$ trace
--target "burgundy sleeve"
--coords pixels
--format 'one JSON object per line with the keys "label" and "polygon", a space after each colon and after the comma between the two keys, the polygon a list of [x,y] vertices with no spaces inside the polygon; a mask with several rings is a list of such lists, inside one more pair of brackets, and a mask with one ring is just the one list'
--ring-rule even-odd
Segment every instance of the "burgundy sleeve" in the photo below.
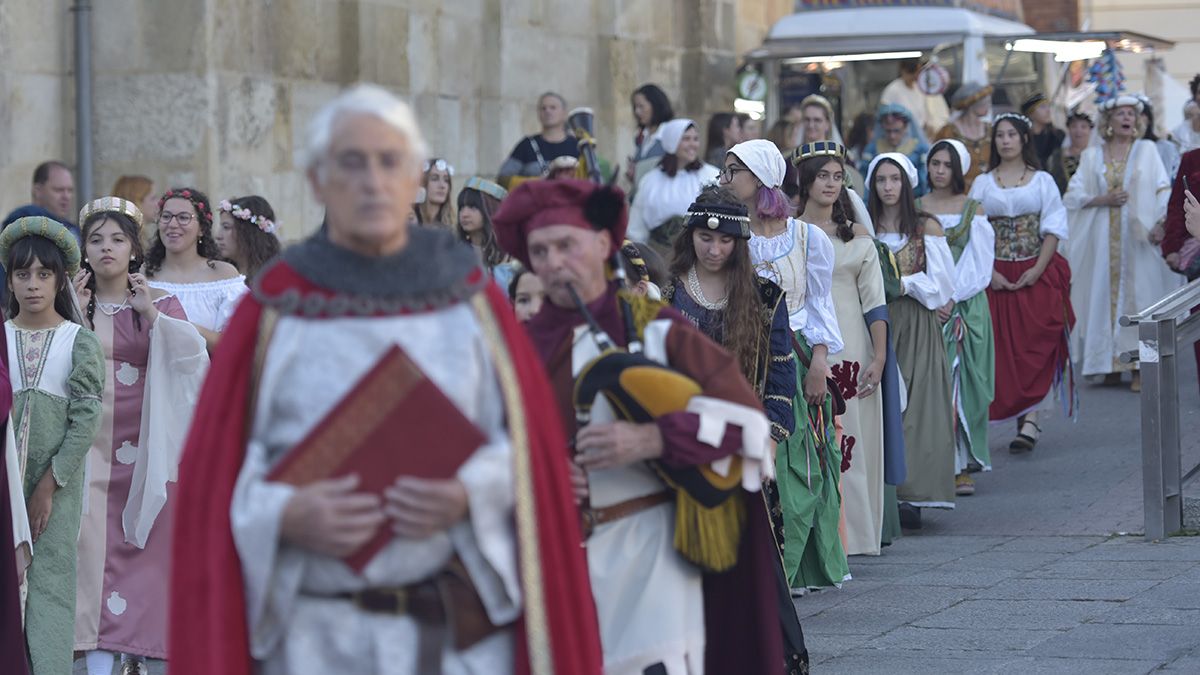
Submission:
{"label": "burgundy sleeve", "polygon": [[1166,256],[1179,251],[1188,236],[1185,225],[1183,205],[1184,199],[1183,177],[1187,176],[1190,183],[1200,167],[1200,151],[1194,150],[1184,154],[1178,173],[1174,178],[1168,205],[1164,239],[1161,245],[1162,255]]}
{"label": "burgundy sleeve", "polygon": [[[735,357],[729,352],[712,341],[683,317],[676,318],[674,310],[666,310],[658,317],[674,319],[666,340],[668,359],[671,366],[695,380],[700,386],[704,396],[725,400],[761,410],[761,402],[745,378]],[[720,444],[716,448],[696,440],[701,418],[696,413],[678,412],[659,417],[657,423],[663,438],[663,462],[671,466],[684,466],[708,463],[736,453],[742,446],[741,428],[732,424],[727,426]]]}

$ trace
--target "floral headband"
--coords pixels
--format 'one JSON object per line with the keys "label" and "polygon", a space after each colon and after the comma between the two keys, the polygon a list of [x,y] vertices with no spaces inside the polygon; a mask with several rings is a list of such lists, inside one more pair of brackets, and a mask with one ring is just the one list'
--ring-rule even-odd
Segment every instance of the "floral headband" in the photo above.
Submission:
{"label": "floral headband", "polygon": [[178,188],[166,191],[160,198],[158,202],[158,209],[161,215],[162,208],[168,200],[175,198],[185,199],[191,202],[195,208],[203,226],[211,228],[212,222],[212,212],[203,194],[188,188]]}
{"label": "floral headband", "polygon": [[455,173],[454,167],[446,162],[445,160],[440,158],[435,160],[426,160],[424,164],[424,173],[428,173],[433,169],[445,172],[451,177],[453,177]]}
{"label": "floral headband", "polygon": [[264,215],[258,215],[254,214],[247,208],[231,204],[228,200],[222,200],[219,206],[221,212],[229,213],[236,219],[251,223],[265,233],[271,234],[275,234],[277,230],[277,224],[273,221]]}

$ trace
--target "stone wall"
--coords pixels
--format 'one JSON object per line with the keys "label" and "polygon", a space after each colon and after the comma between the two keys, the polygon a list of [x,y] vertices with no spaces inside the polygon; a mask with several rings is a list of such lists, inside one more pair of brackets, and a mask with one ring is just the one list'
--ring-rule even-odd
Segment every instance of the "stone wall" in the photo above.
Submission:
{"label": "stone wall", "polygon": [[[413,102],[433,150],[455,165],[457,184],[473,173],[493,174],[518,138],[537,129],[534,101],[543,90],[560,91],[571,104],[595,108],[601,155],[617,161],[631,153],[634,128],[628,96],[639,85],[653,80],[670,94],[679,114],[700,119],[732,105],[734,73],[741,54],[757,44],[775,20],[792,10],[789,0],[263,0],[106,0],[94,2],[93,39],[95,192],[104,194],[121,173],[146,173],[162,186],[190,184],[208,192],[212,199],[260,193],[274,204],[286,239],[299,237],[318,223],[321,215],[293,161],[312,112],[341,88],[356,81],[373,81],[393,89]],[[74,159],[73,38],[71,0],[0,0],[0,85],[5,93],[0,113],[0,210],[27,202],[31,169],[45,158]]]}

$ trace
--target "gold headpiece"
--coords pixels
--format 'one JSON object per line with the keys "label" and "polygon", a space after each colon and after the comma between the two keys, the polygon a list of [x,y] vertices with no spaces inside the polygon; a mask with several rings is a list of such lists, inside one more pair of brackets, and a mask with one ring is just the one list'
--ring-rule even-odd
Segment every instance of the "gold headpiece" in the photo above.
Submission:
{"label": "gold headpiece", "polygon": [[107,196],[91,201],[80,210],[78,221],[81,227],[88,217],[96,213],[103,212],[121,213],[132,218],[140,229],[143,225],[143,215],[141,211],[133,202],[114,196]]}
{"label": "gold headpiece", "polygon": [[791,163],[797,165],[804,160],[815,157],[825,156],[844,160],[846,155],[846,151],[845,147],[835,141],[825,140],[804,144],[794,149],[791,154]]}

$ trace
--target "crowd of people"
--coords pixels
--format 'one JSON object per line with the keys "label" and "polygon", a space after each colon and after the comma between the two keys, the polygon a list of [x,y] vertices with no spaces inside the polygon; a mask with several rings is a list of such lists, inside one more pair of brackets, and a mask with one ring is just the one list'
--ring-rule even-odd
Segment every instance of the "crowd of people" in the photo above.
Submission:
{"label": "crowd of people", "polygon": [[1200,179],[1200,116],[1158,139],[1148,99],[1122,94],[1055,129],[1044,95],[996,115],[989,85],[966,83],[940,104],[914,89],[915,71],[906,62],[874,115],[853,120],[844,144],[832,102],[816,93],[800,101],[761,139],[755,119],[718,112],[705,125],[677,116],[660,86],[642,85],[629,100],[639,133],[622,172],[584,149],[567,127],[567,100],[549,91],[536,104],[541,133],[521,139],[493,177],[469,176],[457,187],[452,160],[431,152],[410,107],[381,88],[360,84],[327,103],[313,118],[301,164],[326,216],[314,235],[284,249],[271,203],[255,195],[213,201],[195,186],[161,190],[146,176],[125,176],[77,212],[70,167],[52,160],[34,171],[31,203],[11,212],[0,235],[5,284],[5,460],[0,481],[0,529],[14,545],[0,565],[0,671],[63,674],[81,657],[89,675],[146,672],[147,659],[169,659],[172,673],[460,672],[657,673],[807,672],[808,653],[792,599],[850,582],[853,556],[878,555],[904,531],[922,528],[922,509],[952,509],[992,467],[989,434],[1003,428],[1011,454],[1030,456],[1050,410],[1079,411],[1082,384],[1140,386],[1135,365],[1120,362],[1136,335],[1117,321],[1200,274],[1200,205],[1187,187]]}

